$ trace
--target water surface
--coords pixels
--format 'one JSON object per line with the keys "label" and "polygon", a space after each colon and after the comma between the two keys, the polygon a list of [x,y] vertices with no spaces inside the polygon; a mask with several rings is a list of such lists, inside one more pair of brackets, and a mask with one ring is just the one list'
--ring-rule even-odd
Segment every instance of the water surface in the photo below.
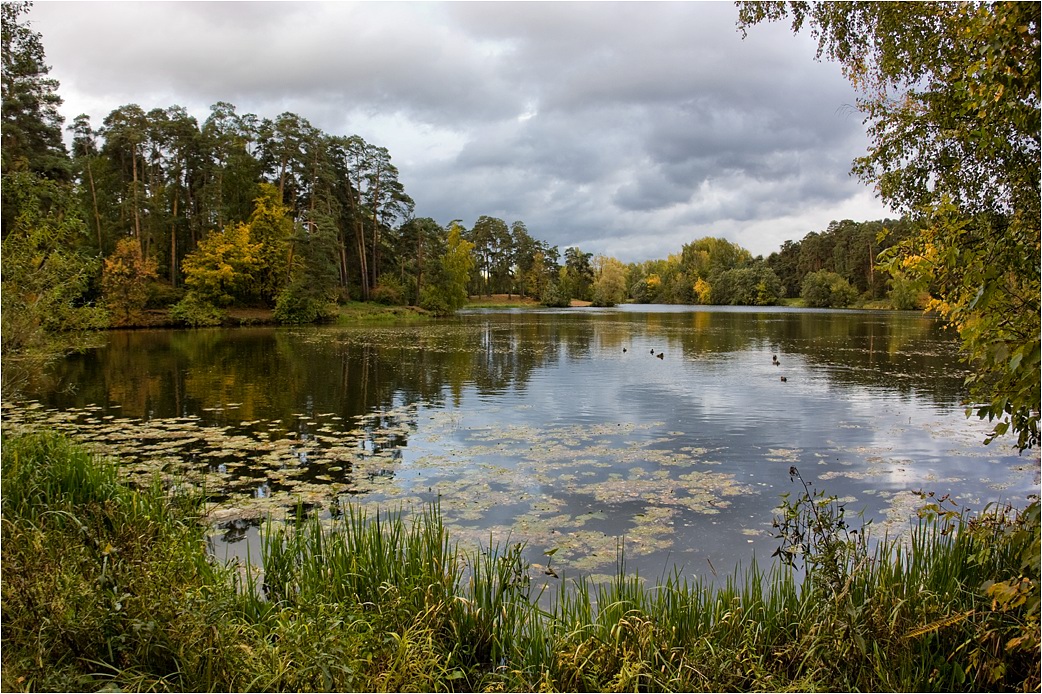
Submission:
{"label": "water surface", "polygon": [[892,532],[902,531],[922,489],[976,509],[991,501],[1021,501],[1037,489],[1038,457],[1018,457],[1006,442],[983,446],[987,425],[964,418],[964,376],[953,338],[936,320],[915,313],[629,306],[616,309],[473,311],[447,321],[418,326],[113,331],[104,347],[71,357],[29,389],[24,400],[4,405],[5,428],[29,421],[59,426],[119,457],[128,475],[142,481],[161,473],[169,483],[203,489],[212,502],[217,552],[243,555],[248,537],[256,550],[256,518],[287,513],[297,502],[325,515],[339,513],[347,502],[408,510],[436,499],[461,545],[525,541],[532,562],[546,564],[543,551],[557,548],[551,564],[558,575],[611,573],[623,538],[629,567],[654,577],[676,565],[689,576],[726,572],[756,556],[763,563],[777,545],[770,525],[781,493],[801,491],[789,479],[789,467]]}

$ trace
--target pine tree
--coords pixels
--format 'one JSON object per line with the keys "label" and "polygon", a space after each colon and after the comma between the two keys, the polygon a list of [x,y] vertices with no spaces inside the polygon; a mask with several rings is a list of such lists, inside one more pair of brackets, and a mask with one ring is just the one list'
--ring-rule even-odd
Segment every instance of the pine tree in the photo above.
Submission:
{"label": "pine tree", "polygon": [[26,170],[51,179],[68,180],[70,176],[70,164],[62,138],[63,119],[57,108],[63,103],[57,92],[59,84],[57,80],[49,78],[41,35],[31,29],[24,17],[32,3],[4,3],[0,7],[2,14],[2,128],[0,135],[3,171]]}

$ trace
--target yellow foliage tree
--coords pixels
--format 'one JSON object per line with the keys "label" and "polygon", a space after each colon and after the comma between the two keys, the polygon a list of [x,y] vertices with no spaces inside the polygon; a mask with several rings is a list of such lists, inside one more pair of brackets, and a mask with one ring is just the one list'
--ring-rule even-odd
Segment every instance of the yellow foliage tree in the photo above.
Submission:
{"label": "yellow foliage tree", "polygon": [[250,241],[260,244],[259,254],[264,266],[256,272],[256,288],[263,300],[269,305],[274,304],[279,291],[288,283],[291,252],[291,243],[294,231],[294,224],[290,217],[290,208],[280,202],[279,191],[273,184],[263,183],[259,187],[260,194],[254,201],[254,209],[249,219]]}
{"label": "yellow foliage tree", "polygon": [[127,237],[118,242],[114,251],[104,262],[102,277],[102,291],[114,324],[129,324],[146,305],[148,294],[148,282],[157,278],[157,263],[153,258],[144,256],[137,240]]}
{"label": "yellow foliage tree", "polygon": [[700,304],[710,304],[712,287],[706,280],[700,278],[693,284],[693,289]]}
{"label": "yellow foliage tree", "polygon": [[252,242],[249,225],[240,223],[210,235],[199,244],[198,248],[183,259],[183,267],[186,288],[200,301],[216,306],[228,306],[236,302],[246,302],[255,298],[257,278],[265,266],[262,255],[262,242]]}
{"label": "yellow foliage tree", "polygon": [[626,266],[614,257],[598,256],[594,263],[597,271],[593,286],[593,304],[597,306],[614,306],[626,299],[627,275]]}

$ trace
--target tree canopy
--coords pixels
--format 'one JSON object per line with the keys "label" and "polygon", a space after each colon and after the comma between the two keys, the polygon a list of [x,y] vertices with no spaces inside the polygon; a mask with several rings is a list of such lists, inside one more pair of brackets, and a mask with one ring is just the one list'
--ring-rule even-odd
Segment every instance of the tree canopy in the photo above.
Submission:
{"label": "tree canopy", "polygon": [[[624,265],[573,246],[558,251],[521,222],[481,214],[471,227],[418,217],[387,149],[357,136],[325,133],[297,113],[260,117],[219,101],[201,124],[181,106],[118,105],[96,128],[84,114],[71,124],[71,158],[62,144],[57,81],[49,78],[41,38],[27,24],[28,3],[3,5],[3,217],[5,306],[45,306],[22,292],[44,277],[51,307],[23,325],[42,330],[100,322],[102,305],[126,322],[159,293],[193,323],[214,322],[227,304],[273,308],[279,321],[299,322],[328,317],[335,302],[356,298],[425,304],[440,314],[462,305],[468,294],[515,293],[564,307],[574,299],[608,304],[622,301],[767,305],[795,298],[806,289],[811,302],[864,303],[886,298],[899,307],[928,305],[957,326],[974,375],[971,380],[978,415],[998,420],[994,432],[1015,431],[1021,446],[1037,444],[1039,397],[1039,52],[1037,4],[823,4],[799,3],[740,3],[741,30],[763,21],[790,18],[796,31],[808,27],[819,40],[819,56],[837,60],[856,87],[873,146],[853,167],[902,217],[861,223],[845,219],[786,243],[764,261],[726,238],[696,238],[667,258]],[[22,333],[4,328],[5,350]],[[45,270],[37,277],[22,271],[33,262]],[[4,311],[5,327],[20,314]]]}
{"label": "tree canopy", "polygon": [[67,155],[62,138],[63,119],[58,109],[63,102],[57,92],[58,81],[48,76],[50,68],[46,65],[44,49],[40,34],[31,30],[25,17],[31,7],[30,2],[4,2],[0,8],[2,23],[0,46],[2,53],[2,128],[0,132],[3,171],[10,171],[14,168],[26,169],[50,178],[67,179],[69,174]]}
{"label": "tree canopy", "polygon": [[938,310],[960,332],[964,356],[974,371],[968,382],[977,404],[971,410],[995,422],[993,437],[1012,430],[1021,449],[1039,444],[1040,375],[1040,195],[1040,5],[1036,3],[862,3],[738,2],[740,31],[764,21],[790,19],[794,33],[808,27],[818,42],[818,56],[837,61],[860,95],[857,104],[865,119],[871,143],[870,152],[855,161],[853,171],[875,186],[882,199],[919,222],[920,232],[899,243],[889,255],[890,266],[933,292],[930,308]]}

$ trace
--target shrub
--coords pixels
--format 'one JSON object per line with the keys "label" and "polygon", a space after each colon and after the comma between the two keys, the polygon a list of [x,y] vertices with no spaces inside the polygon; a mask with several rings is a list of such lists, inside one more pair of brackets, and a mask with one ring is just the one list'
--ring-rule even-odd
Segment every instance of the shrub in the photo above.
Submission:
{"label": "shrub", "polygon": [[145,309],[165,309],[170,307],[177,303],[184,298],[186,292],[183,287],[175,287],[163,281],[151,281],[147,287],[147,299],[145,305]]}
{"label": "shrub", "polygon": [[453,314],[453,310],[445,294],[439,287],[431,285],[425,285],[421,290],[419,303],[420,307],[433,313],[437,316],[444,316]]}
{"label": "shrub", "polygon": [[540,303],[545,306],[550,307],[569,307],[572,299],[563,286],[555,282],[548,282],[545,287],[540,298]]}
{"label": "shrub", "polygon": [[220,309],[202,300],[196,293],[189,291],[180,302],[171,307],[170,314],[173,319],[192,327],[210,327],[220,325],[226,314]]}
{"label": "shrub", "polygon": [[822,270],[817,272],[809,273],[803,280],[801,296],[809,307],[828,308],[840,308],[849,306],[857,300],[858,293],[843,277],[833,272]]}
{"label": "shrub", "polygon": [[335,304],[323,300],[307,290],[301,283],[293,283],[278,295],[274,312],[274,317],[277,322],[285,324],[304,324],[334,320],[337,314],[337,308]]}
{"label": "shrub", "polygon": [[370,299],[375,302],[380,304],[397,306],[406,304],[405,296],[406,292],[400,281],[396,278],[388,275],[384,275],[380,279],[376,287],[371,290]]}

